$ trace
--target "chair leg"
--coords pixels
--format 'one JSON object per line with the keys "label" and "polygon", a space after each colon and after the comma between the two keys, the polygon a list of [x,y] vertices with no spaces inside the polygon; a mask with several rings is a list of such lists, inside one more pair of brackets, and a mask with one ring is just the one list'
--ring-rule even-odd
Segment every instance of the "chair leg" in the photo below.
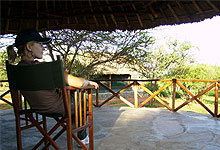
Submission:
{"label": "chair leg", "polygon": [[[50,132],[47,133],[49,136],[53,134],[54,132],[55,131],[61,126],[64,128],[58,133],[54,136],[53,141],[54,141],[64,132],[66,127],[65,128],[64,122],[64,118],[60,119],[54,119],[58,122],[48,131]],[[39,146],[45,141],[47,141],[47,139],[44,135],[44,138],[43,138],[37,143],[33,149],[34,150],[38,149]],[[52,143],[48,142],[47,143],[43,149],[44,149],[48,148],[51,144]]]}
{"label": "chair leg", "polygon": [[[66,131],[66,127],[64,125],[63,129],[58,132],[53,138],[54,141],[61,135]],[[51,144],[48,142],[46,146],[45,144],[45,148],[44,146],[43,150],[48,148]],[[50,130],[48,133],[50,135],[55,131]],[[42,139],[42,140],[43,141],[45,138]],[[40,140],[39,144],[41,142]]]}
{"label": "chair leg", "polygon": [[66,130],[67,140],[67,144],[68,150],[72,150],[72,127],[71,118],[71,114],[69,114],[69,116],[66,120]]}
{"label": "chair leg", "polygon": [[[42,115],[43,123],[43,128],[47,133],[47,127],[46,116]],[[45,145],[49,144],[48,143],[48,141],[45,141]],[[48,150],[48,148],[44,149],[47,150]]]}
{"label": "chair leg", "polygon": [[93,134],[93,110],[92,106],[93,108],[92,99],[92,90],[90,90],[92,89],[88,90],[88,97],[89,111],[89,123],[91,124],[89,128],[89,150],[93,150],[94,149],[94,145],[93,141],[94,143]]}
{"label": "chair leg", "polygon": [[46,131],[43,130],[43,129],[33,117],[31,113],[31,115],[29,114],[26,115],[30,118],[31,121],[37,128],[41,133],[42,134],[46,137],[44,138],[48,138],[47,139],[56,150],[60,150],[61,149],[53,140]]}
{"label": "chair leg", "polygon": [[22,150],[22,146],[21,133],[20,120],[19,114],[18,117],[16,114],[16,120],[15,118],[16,122],[16,129],[17,143],[17,150]]}

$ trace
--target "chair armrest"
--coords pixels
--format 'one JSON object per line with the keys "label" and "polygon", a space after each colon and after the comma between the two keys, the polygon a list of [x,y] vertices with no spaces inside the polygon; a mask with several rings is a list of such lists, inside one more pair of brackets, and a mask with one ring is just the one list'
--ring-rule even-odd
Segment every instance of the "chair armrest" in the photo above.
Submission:
{"label": "chair armrest", "polygon": [[80,89],[72,86],[66,86],[66,89],[69,90],[75,90]]}
{"label": "chair armrest", "polygon": [[93,86],[89,86],[85,88],[78,88],[71,86],[66,86],[67,91],[68,90],[72,90],[83,89],[94,89],[94,87]]}

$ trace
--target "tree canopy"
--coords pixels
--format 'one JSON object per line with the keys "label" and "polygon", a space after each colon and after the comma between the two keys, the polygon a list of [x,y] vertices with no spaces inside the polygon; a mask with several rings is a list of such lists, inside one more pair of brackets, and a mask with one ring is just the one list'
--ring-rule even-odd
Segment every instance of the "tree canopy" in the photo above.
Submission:
{"label": "tree canopy", "polygon": [[[195,62],[191,52],[196,48],[188,41],[182,42],[175,40],[163,39],[167,41],[165,45],[156,45],[156,39],[150,35],[147,30],[125,31],[118,30],[114,32],[102,31],[93,32],[85,31],[78,31],[66,29],[55,31],[48,31],[41,34],[52,37],[53,41],[52,43],[47,45],[46,52],[52,60],[55,60],[55,55],[61,55],[67,70],[72,74],[77,76],[88,77],[88,75],[101,74],[103,70],[102,69],[108,66],[113,67],[113,63],[121,64],[141,74],[146,78],[199,78],[192,75],[192,71],[186,71],[194,68],[190,66]],[[1,51],[1,66],[4,71],[4,60],[7,59],[6,51]],[[205,77],[207,78],[214,77],[209,75],[210,70]],[[15,37],[9,34],[8,38],[13,38]],[[204,76],[200,77],[204,79]],[[101,65],[105,67],[100,67]]]}

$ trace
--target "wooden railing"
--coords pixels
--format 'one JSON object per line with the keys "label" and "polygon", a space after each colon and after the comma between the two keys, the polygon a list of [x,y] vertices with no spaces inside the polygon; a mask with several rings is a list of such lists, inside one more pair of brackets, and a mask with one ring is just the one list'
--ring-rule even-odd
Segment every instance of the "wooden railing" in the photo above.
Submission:
{"label": "wooden railing", "polygon": [[[95,81],[102,87],[111,93],[113,94],[102,102],[100,104],[99,97],[99,90],[96,90],[96,101],[95,106],[100,107],[111,100],[115,97],[116,97],[122,101],[129,106],[135,108],[143,107],[144,105],[153,99],[157,100],[160,103],[168,109],[175,112],[179,110],[194,100],[196,101],[207,111],[214,117],[220,117],[220,114],[218,114],[218,100],[220,84],[220,80],[211,80],[191,79],[155,79],[151,80],[93,80]],[[206,89],[199,93],[195,95],[180,82],[206,82],[211,84],[206,88]],[[200,97],[209,91],[214,88],[215,92],[214,105],[214,111],[210,110],[199,98]],[[173,86],[172,99],[172,106],[170,106],[163,100],[160,99],[157,95],[170,86]],[[177,107],[175,107],[176,95],[177,90],[177,86],[178,86],[186,92],[191,98],[187,100]],[[129,84],[123,88],[116,92],[115,92],[110,88],[101,82],[107,82],[111,82],[118,81],[129,82]],[[164,86],[163,86],[155,92],[153,92],[138,82],[154,82],[166,82]],[[134,103],[132,103],[125,98],[120,95],[123,92],[132,87],[134,95]],[[147,99],[143,101],[139,104],[138,95],[138,87],[142,89],[147,93],[150,95]]]}
{"label": "wooden railing", "polygon": [[[99,89],[96,90],[96,101],[94,105],[94,106],[99,107],[103,106],[103,105],[111,100],[115,97],[116,97],[122,101],[127,105],[131,107],[136,108],[142,107],[147,103],[153,99],[154,99],[160,103],[168,109],[175,112],[179,110],[188,104],[195,100],[196,101],[209,113],[214,117],[220,117],[220,115],[218,112],[218,101],[220,84],[220,80],[211,80],[191,79],[154,79],[150,80],[93,80],[96,82],[102,87],[112,93],[112,95],[106,99],[101,103],[100,104],[99,97]],[[199,93],[195,95],[180,82],[205,82],[210,83],[210,84],[206,89]],[[215,93],[214,100],[214,111],[213,111],[206,106],[199,98],[200,97],[212,89],[214,89]],[[172,106],[169,106],[165,101],[160,99],[158,96],[159,92],[160,93],[164,90],[170,86],[172,86],[173,90],[172,95]],[[186,92],[190,97],[190,98],[177,107],[175,106],[176,98],[177,86],[178,86]],[[110,88],[101,82],[107,82],[105,81],[110,82],[119,81],[128,82],[129,84],[123,88],[115,92]],[[140,82],[165,82],[165,85],[163,86],[155,92],[153,92],[146,87],[139,83]],[[134,95],[134,103],[132,103],[122,96],[120,94],[125,91],[132,87]],[[150,95],[148,98],[140,103],[138,99],[138,88],[140,88]],[[3,94],[0,95],[0,100],[1,100],[10,105],[12,105],[12,103],[8,100],[4,98],[6,95],[10,93],[10,90],[6,90]],[[0,80],[0,82],[7,82],[7,80]]]}
{"label": "wooden railing", "polygon": [[[10,96],[10,91],[8,88],[7,90],[3,92],[0,96],[0,100],[1,100],[8,104],[12,106],[12,102],[9,101],[12,99],[8,99],[4,98],[5,96],[9,94]],[[0,80],[0,83],[4,83],[9,81],[8,80]]]}

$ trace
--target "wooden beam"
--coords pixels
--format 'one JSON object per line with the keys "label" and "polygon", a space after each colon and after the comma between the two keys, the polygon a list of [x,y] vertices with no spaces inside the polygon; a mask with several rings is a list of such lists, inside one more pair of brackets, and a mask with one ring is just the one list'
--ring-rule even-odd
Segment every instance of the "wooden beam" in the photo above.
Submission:
{"label": "wooden beam", "polygon": [[210,1],[212,0],[209,0],[207,1],[212,8],[217,12],[219,12],[220,10]]}
{"label": "wooden beam", "polygon": [[186,17],[188,18],[191,23],[192,21],[192,19],[189,14],[186,10],[184,6],[180,1],[176,1],[176,2],[178,6],[181,10],[181,11],[185,13]]}
{"label": "wooden beam", "polygon": [[175,109],[173,110],[176,111],[180,109],[184,106],[193,101],[194,100],[195,100],[202,106],[213,116],[214,116],[214,113],[200,101],[198,98],[199,97],[203,95],[214,87],[215,87],[215,84],[212,85],[205,90],[200,93],[196,95],[195,95],[192,93],[184,86],[177,81],[177,85],[178,85],[182,88],[191,96],[193,97],[191,98],[190,99],[186,101]]}
{"label": "wooden beam", "polygon": [[218,104],[219,90],[218,84],[216,81],[215,90],[215,104],[214,108],[215,106],[214,111],[214,116],[217,117],[218,113]]}
{"label": "wooden beam", "polygon": [[180,20],[173,9],[172,8],[170,4],[167,4],[168,7],[174,17],[177,22],[180,22]]}
{"label": "wooden beam", "polygon": [[[150,6],[155,2],[158,0],[152,0],[148,2],[146,1],[142,1],[144,9],[145,8],[146,8]],[[136,4],[138,4],[137,2]],[[143,2],[144,2],[144,3],[143,4]],[[145,4],[146,3],[148,4]]]}
{"label": "wooden beam", "polygon": [[149,7],[151,11],[155,18],[158,18],[158,15],[152,7],[152,5],[149,6]]}
{"label": "wooden beam", "polygon": [[205,17],[204,13],[200,8],[197,3],[193,0],[192,1],[192,2],[194,6],[198,11],[202,18],[203,17],[204,18]]}
{"label": "wooden beam", "polygon": [[139,85],[139,86],[151,95],[151,96],[144,101],[138,106],[141,107],[153,98],[155,98],[157,100],[166,107],[170,110],[172,111],[172,108],[171,108],[165,103],[156,96],[165,89],[172,84],[172,81],[169,82],[157,91],[154,93],[153,93],[145,87],[141,85]]}
{"label": "wooden beam", "polygon": [[[48,12],[49,14],[48,4],[48,0],[46,0],[45,3],[46,10],[47,14],[47,16],[49,19]],[[48,19],[47,19],[46,23],[47,21],[47,27],[49,30],[49,24],[50,20]]]}
{"label": "wooden beam", "polygon": [[209,82],[213,83],[218,82],[218,80],[214,80],[200,79],[177,79],[178,81],[189,82]]}
{"label": "wooden beam", "polygon": [[[140,15],[137,13],[136,15],[138,19],[140,26],[143,27],[143,25]],[[136,8],[134,4],[132,2],[132,6],[135,11],[136,11]]]}
{"label": "wooden beam", "polygon": [[[66,12],[67,18],[66,16],[67,24],[70,24],[70,19],[69,14],[70,13]],[[65,6],[66,10],[68,10],[68,6],[66,1],[63,2],[65,2]]]}
{"label": "wooden beam", "polygon": [[[54,0],[53,2],[53,10],[55,10],[56,6],[56,4]],[[55,20],[57,26],[58,26],[58,22],[59,21]]]}
{"label": "wooden beam", "polygon": [[[129,21],[127,15],[123,16],[125,17],[125,20],[128,26],[129,29],[130,27],[131,26]],[[120,6],[120,7],[122,11],[123,13],[124,11],[124,10],[123,6]]]}
{"label": "wooden beam", "polygon": [[36,26],[35,27],[37,31],[39,27],[39,1],[37,0],[36,3]]}
{"label": "wooden beam", "polygon": [[160,13],[164,19],[163,19],[165,23],[168,23],[168,19],[166,15],[165,14],[164,10],[161,8],[159,8],[160,12]]}
{"label": "wooden beam", "polygon": [[[106,17],[103,13],[102,15],[103,19],[105,24],[108,29],[109,25],[107,21]],[[97,0],[98,4],[100,4],[100,2],[101,1]],[[102,11],[103,12],[103,9],[102,8],[98,8]]]}
{"label": "wooden beam", "polygon": [[100,107],[106,103],[110,100],[115,97],[117,97],[122,101],[128,105],[133,108],[135,106],[127,100],[118,94],[120,94],[121,93],[132,86],[134,83],[132,83],[129,85],[125,87],[117,92],[115,92],[109,88],[105,85],[100,82],[99,81],[99,85],[100,85],[106,89],[106,90],[110,91],[113,95],[111,96],[99,105],[97,106]]}
{"label": "wooden beam", "polygon": [[[11,8],[10,6],[8,9],[7,15],[6,28],[5,29],[7,33],[9,29],[10,18],[9,20],[10,16]],[[11,3],[11,1],[8,2]]]}
{"label": "wooden beam", "polygon": [[[93,15],[94,23],[95,21],[97,28],[99,25],[97,19],[95,15]],[[89,4],[89,5],[91,8],[90,7],[92,13],[93,11],[91,0],[88,0]]]}
{"label": "wooden beam", "polygon": [[176,94],[176,79],[173,79],[173,88],[172,101],[172,110],[176,109],[175,108],[175,104]]}
{"label": "wooden beam", "polygon": [[149,18],[150,16],[151,21],[154,21],[155,20],[152,14],[148,14]]}
{"label": "wooden beam", "polygon": [[[112,20],[116,27],[118,27],[118,25],[115,18],[113,14],[112,13],[110,15],[112,19]],[[108,9],[109,9],[111,13],[112,12],[112,8],[109,6],[108,7]],[[109,1],[108,0],[106,0],[107,5],[110,5],[109,4]]]}

